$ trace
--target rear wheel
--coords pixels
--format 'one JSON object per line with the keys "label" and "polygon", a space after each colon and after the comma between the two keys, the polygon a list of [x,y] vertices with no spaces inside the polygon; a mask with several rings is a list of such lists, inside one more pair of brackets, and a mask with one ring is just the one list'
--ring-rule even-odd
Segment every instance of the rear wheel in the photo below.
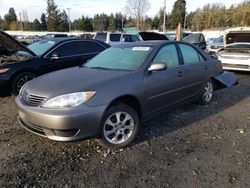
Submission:
{"label": "rear wheel", "polygon": [[200,99],[200,103],[204,105],[208,105],[207,104],[211,103],[212,99],[213,99],[214,87],[213,82],[210,80],[208,80],[205,85],[203,91],[203,92]]}
{"label": "rear wheel", "polygon": [[29,81],[35,78],[37,76],[33,73],[29,72],[26,72],[22,73],[18,75],[13,79],[11,87],[11,90],[14,95],[18,95],[23,85]]}
{"label": "rear wheel", "polygon": [[125,147],[129,145],[135,138],[138,132],[139,128],[139,118],[137,113],[134,109],[129,106],[125,104],[121,104],[110,107],[105,114],[102,122],[101,135],[101,141],[103,145],[108,147],[116,149]]}

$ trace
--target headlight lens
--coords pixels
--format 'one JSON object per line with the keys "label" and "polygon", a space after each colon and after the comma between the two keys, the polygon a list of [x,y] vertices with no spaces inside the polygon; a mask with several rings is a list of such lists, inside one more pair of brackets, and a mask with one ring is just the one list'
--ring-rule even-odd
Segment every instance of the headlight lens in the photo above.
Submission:
{"label": "headlight lens", "polygon": [[97,92],[93,91],[89,91],[85,92],[80,92],[63,95],[55,97],[45,102],[42,106],[42,107],[47,108],[53,108],[51,109],[60,108],[71,107],[75,107],[80,105],[92,98],[95,94]]}
{"label": "headlight lens", "polygon": [[0,69],[0,74],[6,73],[9,69],[10,68],[5,68],[7,69]]}

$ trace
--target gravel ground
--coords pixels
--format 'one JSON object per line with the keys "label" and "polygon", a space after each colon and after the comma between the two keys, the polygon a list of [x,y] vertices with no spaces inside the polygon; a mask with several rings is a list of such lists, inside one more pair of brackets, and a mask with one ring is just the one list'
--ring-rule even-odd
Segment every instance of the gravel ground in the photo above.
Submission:
{"label": "gravel ground", "polygon": [[17,115],[14,104],[14,97],[8,97],[0,98],[0,187],[147,187],[250,187],[250,86],[250,74],[237,73],[241,83],[233,88],[217,91],[213,103],[207,106],[201,106],[197,104],[191,104],[169,113],[160,116],[143,124],[140,134],[133,145],[125,149],[113,151],[101,147],[94,139],[79,142],[65,143],[52,141],[32,134],[20,127],[16,119]]}

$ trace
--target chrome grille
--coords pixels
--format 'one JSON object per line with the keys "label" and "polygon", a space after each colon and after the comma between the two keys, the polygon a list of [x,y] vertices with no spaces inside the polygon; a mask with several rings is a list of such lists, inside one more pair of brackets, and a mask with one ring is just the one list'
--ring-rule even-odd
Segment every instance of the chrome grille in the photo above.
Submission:
{"label": "chrome grille", "polygon": [[21,95],[24,101],[28,104],[34,106],[38,106],[42,104],[47,98],[45,97],[40,96],[29,93],[27,91],[23,91]]}

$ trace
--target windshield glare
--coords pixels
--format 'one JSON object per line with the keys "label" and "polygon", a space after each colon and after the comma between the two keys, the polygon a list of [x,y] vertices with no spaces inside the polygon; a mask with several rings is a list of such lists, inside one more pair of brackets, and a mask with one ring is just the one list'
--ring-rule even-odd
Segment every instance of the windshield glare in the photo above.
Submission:
{"label": "windshield glare", "polygon": [[85,67],[90,68],[103,68],[107,69],[124,70],[137,70],[143,63],[149,54],[152,50],[152,48],[150,47],[129,47],[123,48],[115,47],[111,47],[95,57],[86,64],[85,63]]}
{"label": "windshield glare", "polygon": [[41,41],[34,43],[27,46],[30,50],[34,52],[37,56],[41,56],[43,54],[48,50],[55,45],[55,42],[53,41]]}

